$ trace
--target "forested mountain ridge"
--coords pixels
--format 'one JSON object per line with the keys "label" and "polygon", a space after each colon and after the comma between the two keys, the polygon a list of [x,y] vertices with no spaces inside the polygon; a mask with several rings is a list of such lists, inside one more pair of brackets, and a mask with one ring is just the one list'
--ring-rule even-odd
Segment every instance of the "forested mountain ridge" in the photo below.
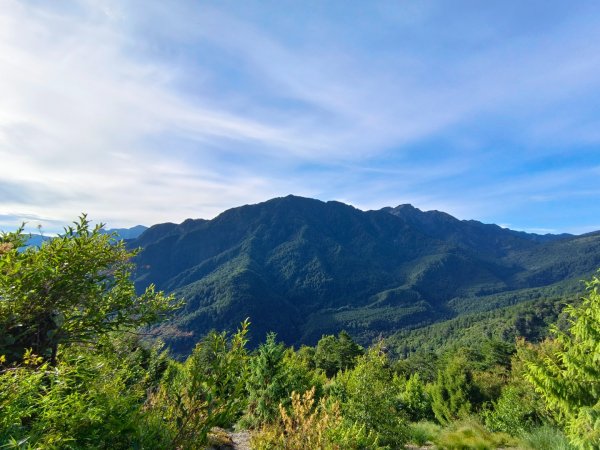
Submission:
{"label": "forested mountain ridge", "polygon": [[532,298],[524,294],[529,290],[584,277],[600,266],[600,233],[579,236],[527,234],[473,221],[462,221],[439,211],[423,212],[409,205],[372,211],[362,211],[343,203],[288,196],[228,210],[211,220],[187,220],[180,224],[162,224],[151,227],[129,245],[143,248],[137,257],[136,283],[139,289],[155,282],[157,287],[185,298],[186,306],[176,317],[175,324],[183,333],[169,341],[176,351],[188,353],[197,339],[211,329],[234,329],[246,316],[251,318],[253,338],[261,340],[267,331],[274,331],[289,344],[314,343],[324,334],[345,329],[365,343],[381,334],[386,335],[405,328],[413,328],[457,316],[465,311],[482,311]]}
{"label": "forested mountain ridge", "polygon": [[28,236],[18,232],[2,234],[0,241],[0,330],[0,443],[3,447],[70,448],[232,448],[233,436],[225,430],[235,425],[257,450],[322,448],[377,449],[430,448],[483,448],[568,450],[598,448],[597,339],[600,298],[600,280],[596,274],[577,290],[579,299],[564,297],[576,282],[564,281],[552,285],[447,301],[446,308],[458,317],[419,328],[401,331],[367,348],[360,347],[346,331],[322,337],[315,346],[286,347],[272,332],[250,352],[247,336],[251,325],[245,320],[234,333],[212,330],[197,341],[190,355],[180,362],[172,358],[161,342],[147,338],[146,329],[181,308],[182,302],[150,287],[137,297],[130,273],[133,253],[82,216],[76,226],[39,246],[23,247]]}

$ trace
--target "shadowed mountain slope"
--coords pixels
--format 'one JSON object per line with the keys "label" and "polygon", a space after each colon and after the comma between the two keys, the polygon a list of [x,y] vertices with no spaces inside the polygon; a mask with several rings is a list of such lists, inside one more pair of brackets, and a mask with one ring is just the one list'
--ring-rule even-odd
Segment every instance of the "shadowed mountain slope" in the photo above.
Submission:
{"label": "shadowed mountain slope", "polygon": [[327,202],[292,196],[227,210],[212,220],[187,220],[181,224],[162,224],[151,227],[129,245],[143,249],[137,257],[136,283],[141,290],[150,283],[186,298],[186,307],[175,317],[175,325],[182,332],[167,339],[176,352],[187,353],[200,337],[212,328],[234,329],[246,316],[251,318],[253,338],[261,340],[267,331],[274,331],[289,344],[314,343],[324,333],[332,333],[344,328],[365,343],[376,337],[454,317],[465,310],[480,311],[497,294],[548,285],[588,274],[600,266],[600,233],[582,236],[526,234],[474,221],[461,221],[438,211],[423,212],[409,205],[375,211],[362,211],[339,202]]}

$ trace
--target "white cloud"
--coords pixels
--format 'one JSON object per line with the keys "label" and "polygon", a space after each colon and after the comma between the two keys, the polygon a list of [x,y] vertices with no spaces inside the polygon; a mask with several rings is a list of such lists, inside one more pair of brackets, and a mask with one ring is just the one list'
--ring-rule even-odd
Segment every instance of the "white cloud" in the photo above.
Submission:
{"label": "white cloud", "polygon": [[[486,132],[478,130],[479,120],[509,117],[507,134],[542,145],[600,142],[594,120],[579,120],[590,112],[591,104],[577,102],[599,87],[600,57],[592,44],[600,35],[592,20],[564,21],[544,35],[507,36],[499,27],[483,26],[464,30],[468,37],[485,43],[469,52],[436,29],[436,9],[432,4],[378,17],[392,37],[381,35],[382,45],[360,45],[379,25],[357,20],[362,35],[345,40],[353,31],[325,16],[310,24],[315,34],[284,36],[274,28],[260,24],[226,3],[165,2],[75,1],[71,4],[37,3],[3,0],[0,17],[0,176],[0,216],[39,217],[68,222],[82,211],[116,226],[213,216],[225,208],[290,193],[345,200],[364,208],[409,202],[424,209],[443,209],[466,219],[507,207],[499,198],[529,199],[569,185],[575,172],[557,178],[556,172],[485,182],[481,192],[463,194],[454,178],[468,178],[485,167]],[[460,150],[435,162],[411,159],[416,142],[445,134],[459,144]],[[421,49],[411,41],[412,36],[421,44],[422,30],[433,30]],[[388,167],[372,160],[394,154],[395,162]],[[304,164],[320,165],[320,171],[302,171]],[[570,107],[568,119],[556,105]],[[536,156],[518,149],[519,158]]]}
{"label": "white cloud", "polygon": [[180,159],[177,149],[155,148],[151,143],[152,136],[164,133],[190,134],[199,142],[217,137],[242,142],[285,143],[286,137],[278,130],[246,118],[204,108],[199,103],[191,104],[168,88],[169,68],[140,62],[122,52],[127,36],[120,34],[109,18],[91,19],[72,14],[67,16],[16,2],[7,2],[0,13],[0,156],[0,180],[29,192],[32,184],[48,192],[38,204],[5,198],[0,201],[0,213],[26,217],[34,213],[68,221],[84,210],[100,220],[113,220],[117,223],[153,223],[159,220],[179,220],[200,214],[216,214],[222,207],[203,207],[219,198],[221,205],[261,199],[270,193],[265,181],[248,174],[214,174],[209,167],[195,167]]}

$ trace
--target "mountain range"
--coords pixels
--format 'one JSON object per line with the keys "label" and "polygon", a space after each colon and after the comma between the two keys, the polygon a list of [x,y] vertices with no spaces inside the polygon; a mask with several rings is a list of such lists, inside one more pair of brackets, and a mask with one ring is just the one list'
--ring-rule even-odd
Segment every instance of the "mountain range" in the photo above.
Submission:
{"label": "mountain range", "polygon": [[189,219],[180,224],[166,223],[152,226],[127,245],[143,249],[137,256],[136,287],[141,290],[152,283],[162,290],[175,293],[187,302],[169,324],[160,329],[175,354],[187,354],[198,339],[211,329],[235,329],[245,318],[250,317],[253,342],[264,339],[265,333],[273,331],[288,344],[313,344],[324,334],[346,330],[365,345],[376,338],[454,318],[463,314],[491,310],[546,295],[559,295],[575,292],[582,287],[578,282],[600,267],[600,231],[579,236],[523,233],[471,220],[460,220],[440,211],[422,211],[410,205],[363,211],[340,202],[289,196],[228,210],[211,220]]}

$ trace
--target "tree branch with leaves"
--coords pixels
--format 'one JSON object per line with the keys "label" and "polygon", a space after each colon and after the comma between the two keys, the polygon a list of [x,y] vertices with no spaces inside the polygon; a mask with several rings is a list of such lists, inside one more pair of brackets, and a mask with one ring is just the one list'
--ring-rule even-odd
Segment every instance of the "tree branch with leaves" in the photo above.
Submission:
{"label": "tree branch with leaves", "polygon": [[123,241],[117,241],[114,235],[103,233],[103,223],[92,227],[85,214],[70,227],[65,228],[64,233],[43,243],[40,247],[26,247],[26,237],[23,226],[15,232],[1,234],[0,239],[0,350],[0,355],[5,355],[7,364],[21,360],[27,349],[55,365],[60,344],[95,341],[99,335],[114,331],[136,328],[156,322],[179,306],[172,296],[166,296],[150,285],[142,295],[137,295],[131,276],[132,266],[131,259],[136,253],[126,249]]}

